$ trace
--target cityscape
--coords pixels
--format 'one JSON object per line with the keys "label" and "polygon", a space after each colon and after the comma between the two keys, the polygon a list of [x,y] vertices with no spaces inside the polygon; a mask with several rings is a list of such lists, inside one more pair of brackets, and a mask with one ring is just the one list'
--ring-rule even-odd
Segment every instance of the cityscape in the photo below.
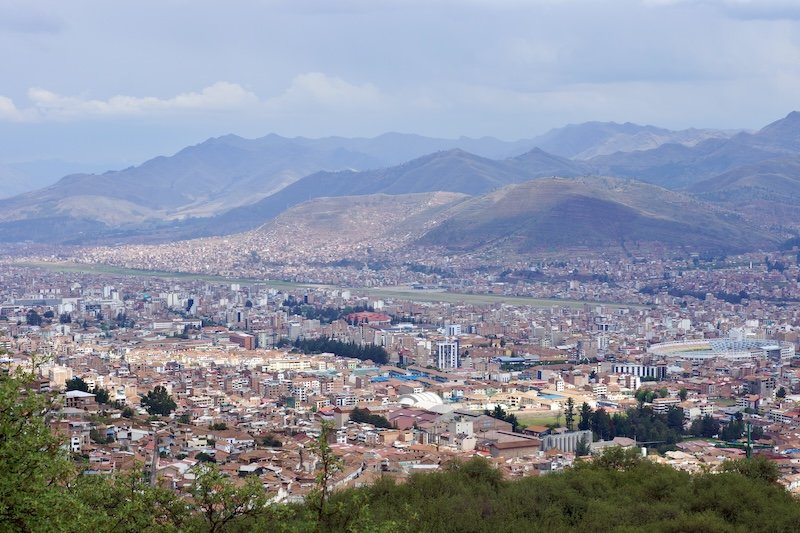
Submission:
{"label": "cityscape", "polygon": [[800,115],[797,99],[800,10],[789,3],[709,1],[355,2],[117,2],[0,2],[0,55],[9,72],[0,93],[0,531],[204,532],[797,531],[800,508]]}

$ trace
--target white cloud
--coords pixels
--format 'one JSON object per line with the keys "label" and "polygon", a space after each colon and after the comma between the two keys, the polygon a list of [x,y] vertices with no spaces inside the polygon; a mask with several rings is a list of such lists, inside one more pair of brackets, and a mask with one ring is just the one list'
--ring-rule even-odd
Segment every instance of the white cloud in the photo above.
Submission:
{"label": "white cloud", "polygon": [[384,98],[380,91],[375,85],[368,83],[360,85],[352,84],[338,77],[330,76],[320,72],[310,72],[296,76],[283,94],[277,97],[269,99],[266,103],[268,108],[272,110],[282,110],[288,108],[300,108],[310,106],[314,106],[339,109],[350,109],[357,108],[361,109],[378,108],[383,102]]}
{"label": "white cloud", "polygon": [[171,98],[143,97],[120,95],[113,96],[105,100],[97,99],[86,99],[69,96],[64,96],[42,88],[30,88],[27,95],[31,105],[26,108],[19,109],[10,98],[0,95],[0,119],[15,121],[40,121],[134,116],[177,111],[210,111],[229,110],[249,106],[257,103],[259,98],[236,83],[218,82],[198,92],[183,93]]}
{"label": "white cloud", "polygon": [[18,122],[24,120],[24,115],[15,105],[12,99],[0,95],[0,120]]}
{"label": "white cloud", "polygon": [[62,95],[43,88],[34,87],[26,91],[30,106],[19,108],[11,98],[0,95],[0,120],[18,122],[66,121],[99,118],[120,118],[153,115],[161,113],[235,111],[246,110],[250,113],[281,114],[285,112],[297,112],[312,108],[345,111],[356,109],[367,110],[379,108],[384,100],[380,90],[372,84],[354,85],[340,78],[317,72],[310,72],[296,76],[282,94],[263,100],[237,83],[218,82],[197,92],[189,92],[166,98],[118,95],[105,99],[90,99]]}

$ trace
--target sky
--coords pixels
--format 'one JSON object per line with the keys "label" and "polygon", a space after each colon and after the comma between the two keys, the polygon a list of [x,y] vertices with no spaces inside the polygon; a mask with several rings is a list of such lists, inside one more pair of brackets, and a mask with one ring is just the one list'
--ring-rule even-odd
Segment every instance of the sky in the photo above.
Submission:
{"label": "sky", "polygon": [[675,129],[692,127],[757,129],[800,107],[800,0],[95,0],[0,0],[0,164],[53,159],[96,168],[122,168],[228,132],[251,138],[273,133],[288,136],[374,136],[391,130],[447,138],[493,136],[508,140],[533,137],[555,127],[594,120],[649,124]]}

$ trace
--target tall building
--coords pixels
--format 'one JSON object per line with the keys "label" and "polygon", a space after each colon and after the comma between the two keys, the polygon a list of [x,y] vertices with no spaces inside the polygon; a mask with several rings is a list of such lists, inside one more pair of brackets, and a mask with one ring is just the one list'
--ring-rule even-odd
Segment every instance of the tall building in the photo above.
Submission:
{"label": "tall building", "polygon": [[459,345],[459,341],[456,339],[443,341],[437,343],[437,368],[442,370],[460,367]]}

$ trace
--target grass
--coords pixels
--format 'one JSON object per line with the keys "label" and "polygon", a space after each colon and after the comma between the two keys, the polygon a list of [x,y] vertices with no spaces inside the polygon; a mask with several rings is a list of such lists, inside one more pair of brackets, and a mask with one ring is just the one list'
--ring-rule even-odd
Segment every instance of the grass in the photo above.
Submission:
{"label": "grass", "polygon": [[[538,413],[527,413],[523,412],[514,412],[519,423],[528,426],[534,425],[545,426],[549,424],[555,424],[559,422],[557,415],[553,414],[552,412]],[[563,414],[560,418],[560,424],[564,424]]]}

